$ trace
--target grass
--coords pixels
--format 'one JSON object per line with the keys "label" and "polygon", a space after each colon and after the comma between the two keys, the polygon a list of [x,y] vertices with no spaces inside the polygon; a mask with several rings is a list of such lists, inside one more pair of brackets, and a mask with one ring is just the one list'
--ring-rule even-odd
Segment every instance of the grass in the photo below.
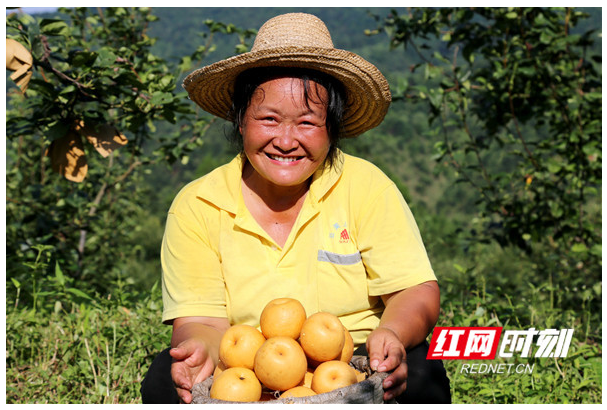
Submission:
{"label": "grass", "polygon": [[[526,330],[534,326],[538,331],[549,328],[574,328],[574,336],[566,358],[522,358],[515,353],[512,358],[502,358],[497,355],[496,359],[488,361],[443,360],[451,382],[452,398],[454,403],[550,403],[554,404],[569,403],[602,403],[602,346],[600,342],[586,335],[579,320],[569,312],[551,309],[547,306],[535,305],[534,323],[530,323],[521,315],[520,322],[514,312],[522,308],[514,306],[510,303],[506,306],[496,305],[497,297],[479,293],[470,296],[466,303],[456,302],[444,302],[444,313],[438,325],[443,326],[502,326],[506,329],[517,330]],[[502,321],[503,316],[510,319],[508,325]],[[476,365],[476,371],[470,371],[471,365]],[[494,370],[487,369],[488,365],[493,365]],[[516,299],[513,295],[507,299]],[[508,314],[503,313],[510,310]]]}
{"label": "grass", "polygon": [[535,261],[519,251],[512,249],[502,249],[496,245],[483,244],[473,247],[468,254],[460,258],[441,261],[434,266],[441,272],[442,313],[437,326],[499,326],[509,330],[526,330],[533,327],[537,330],[573,328],[575,332],[566,358],[522,358],[515,353],[512,358],[500,358],[490,361],[466,361],[466,364],[502,366],[502,371],[470,372],[463,367],[464,360],[445,360],[444,363],[451,381],[453,403],[602,403],[602,324],[601,311],[595,307],[601,305],[601,282],[587,290],[583,285],[574,286],[573,280],[557,282],[553,277],[557,270],[547,273]]}
{"label": "grass", "polygon": [[110,298],[91,304],[71,304],[69,311],[58,305],[53,309],[35,309],[28,307],[7,306],[7,340],[6,403],[140,403],[139,386],[151,361],[157,353],[168,345],[170,338],[170,328],[160,324],[160,293],[155,287],[152,292],[135,301],[130,301],[123,305]]}
{"label": "grass", "polygon": [[[141,403],[139,391],[140,383],[155,355],[169,344],[171,328],[160,324],[161,300],[159,285],[154,285],[149,291],[136,291],[133,285],[115,287],[117,294],[89,299],[80,297],[75,292],[40,290],[35,305],[11,289],[6,300],[6,403],[63,403],[128,404]],[[463,360],[444,360],[451,383],[453,403],[602,403],[602,332],[601,312],[594,312],[589,299],[575,308],[562,308],[558,296],[566,291],[546,281],[536,280],[532,282],[535,265],[514,252],[484,245],[465,256],[465,261],[452,259],[435,262],[435,268],[441,278],[442,312],[438,326],[502,326],[509,329],[575,328],[574,336],[567,358],[523,358],[497,359],[491,363],[533,365],[533,373],[468,373],[462,370]],[[589,294],[600,302],[600,287]],[[512,271],[509,278],[504,280],[503,266]]]}

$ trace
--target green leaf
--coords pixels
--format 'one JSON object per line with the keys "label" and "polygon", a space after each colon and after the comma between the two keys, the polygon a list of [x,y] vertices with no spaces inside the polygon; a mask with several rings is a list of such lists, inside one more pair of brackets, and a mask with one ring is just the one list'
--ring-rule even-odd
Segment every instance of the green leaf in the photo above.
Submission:
{"label": "green leaf", "polygon": [[69,32],[69,28],[64,20],[56,19],[43,19],[40,23],[41,32],[47,35],[56,36],[67,35]]}
{"label": "green leaf", "polygon": [[158,91],[157,91],[152,94],[151,103],[151,104],[156,105],[161,105],[172,102],[174,96],[170,93]]}
{"label": "green leaf", "polygon": [[87,52],[81,51],[73,54],[70,61],[72,65],[77,67],[88,66],[93,65],[98,56],[97,52]]}
{"label": "green leaf", "polygon": [[78,289],[74,288],[67,288],[66,291],[75,295],[89,300],[93,300],[91,297],[82,291]]}
{"label": "green leaf", "polygon": [[55,277],[58,283],[62,286],[66,285],[65,284],[65,278],[58,262],[56,260],[55,269]]}

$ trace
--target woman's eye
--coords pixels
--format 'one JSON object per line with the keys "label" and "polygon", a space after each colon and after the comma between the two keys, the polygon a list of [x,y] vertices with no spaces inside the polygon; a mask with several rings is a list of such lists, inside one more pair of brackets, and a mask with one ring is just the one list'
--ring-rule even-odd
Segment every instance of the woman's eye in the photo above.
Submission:
{"label": "woman's eye", "polygon": [[306,126],[315,126],[316,124],[314,122],[306,120],[303,121],[302,120],[300,124]]}

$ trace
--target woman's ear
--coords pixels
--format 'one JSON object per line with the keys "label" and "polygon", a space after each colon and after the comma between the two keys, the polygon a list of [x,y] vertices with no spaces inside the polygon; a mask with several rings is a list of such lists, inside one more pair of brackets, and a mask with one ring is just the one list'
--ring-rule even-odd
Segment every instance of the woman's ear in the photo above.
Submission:
{"label": "woman's ear", "polygon": [[246,125],[245,121],[246,121],[244,114],[241,118],[240,116],[236,122],[237,128],[240,136],[242,137],[244,129],[245,129]]}

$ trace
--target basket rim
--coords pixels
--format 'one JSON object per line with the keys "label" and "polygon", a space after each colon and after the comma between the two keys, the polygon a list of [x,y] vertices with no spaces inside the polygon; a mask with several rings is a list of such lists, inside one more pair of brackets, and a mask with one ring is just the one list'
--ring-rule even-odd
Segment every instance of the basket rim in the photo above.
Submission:
{"label": "basket rim", "polygon": [[344,393],[346,389],[365,383],[374,385],[374,389],[378,387],[382,389],[382,381],[390,374],[387,372],[375,372],[370,369],[367,356],[353,356],[349,363],[354,369],[367,373],[367,378],[360,382],[324,393],[320,393],[313,396],[299,397],[277,398],[273,400],[248,402],[229,401],[225,400],[213,399],[208,396],[213,380],[213,374],[201,382],[196,384],[192,389],[192,393],[197,392],[193,397],[192,403],[217,404],[305,404],[307,397],[316,397],[320,402],[323,398],[327,398]]}

